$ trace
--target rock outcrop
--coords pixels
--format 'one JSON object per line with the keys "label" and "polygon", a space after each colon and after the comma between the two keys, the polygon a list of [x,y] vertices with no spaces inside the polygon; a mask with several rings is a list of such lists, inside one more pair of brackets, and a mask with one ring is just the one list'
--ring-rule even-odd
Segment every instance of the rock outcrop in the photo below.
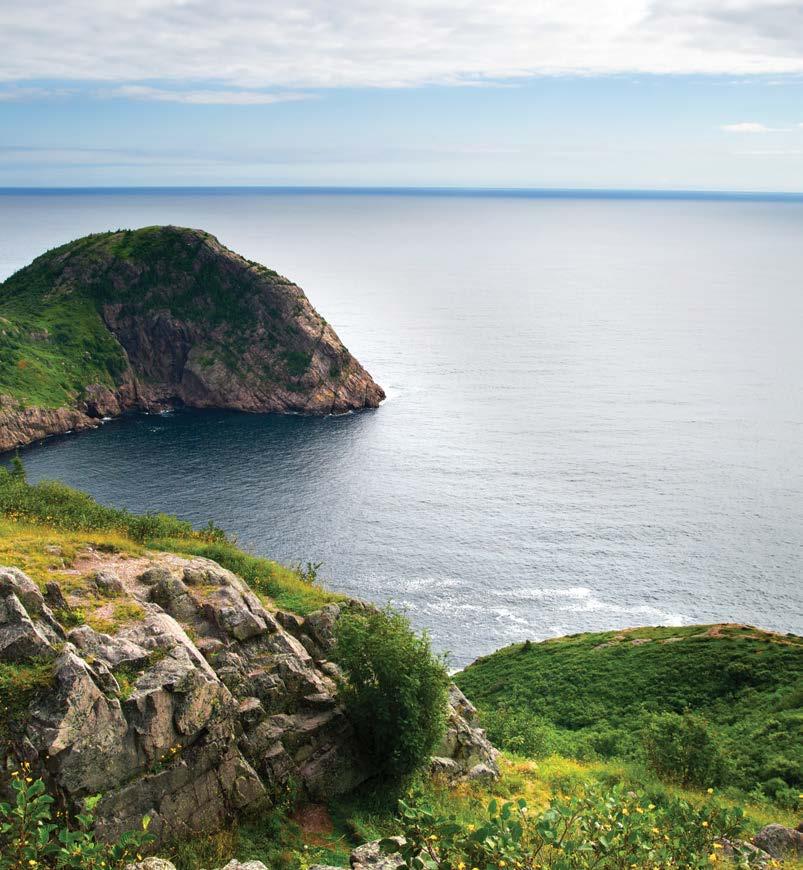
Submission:
{"label": "rock outcrop", "polygon": [[[159,840],[218,829],[239,812],[279,799],[291,785],[311,800],[324,800],[351,790],[373,775],[338,698],[336,665],[329,660],[334,627],[343,607],[365,607],[360,603],[333,604],[305,617],[269,610],[240,578],[210,560],[153,553],[144,557],[104,556],[103,569],[86,575],[86,587],[58,593],[48,585],[48,598],[77,608],[83,596],[110,595],[118,605],[123,595],[140,614],[110,635],[83,624],[65,631],[34,582],[17,569],[0,569],[0,660],[18,665],[46,661],[52,662],[52,684],[35,698],[7,750],[30,764],[68,804],[75,806],[86,796],[103,793],[96,812],[99,836],[111,838],[138,826],[143,815],[151,816],[150,830]],[[450,696],[449,729],[435,766],[453,778],[495,775],[495,753],[474,721],[474,709],[455,687]]]}
{"label": "rock outcrop", "polygon": [[311,305],[301,288],[269,269],[233,253],[204,231],[167,226],[95,235],[81,239],[43,255],[0,285],[0,361],[14,376],[6,387],[0,370],[0,452],[51,435],[90,428],[128,411],[156,411],[177,406],[232,409],[256,412],[340,413],[378,406],[385,394]]}
{"label": "rock outcrop", "polygon": [[752,840],[753,844],[772,858],[778,860],[803,860],[803,835],[801,831],[778,824],[770,824],[761,829]]}

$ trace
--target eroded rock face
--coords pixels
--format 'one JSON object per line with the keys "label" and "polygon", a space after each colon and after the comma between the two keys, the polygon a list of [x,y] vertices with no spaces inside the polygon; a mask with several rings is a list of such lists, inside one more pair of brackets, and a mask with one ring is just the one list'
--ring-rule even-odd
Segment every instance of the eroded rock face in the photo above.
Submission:
{"label": "eroded rock face", "polygon": [[[330,605],[304,619],[292,614],[269,612],[241,579],[210,560],[162,555],[122,564],[105,591],[135,599],[144,615],[109,636],[82,624],[65,635],[35,584],[20,571],[0,568],[0,660],[14,662],[48,659],[53,661],[53,684],[31,704],[23,735],[19,733],[15,753],[29,760],[51,786],[75,804],[88,795],[104,793],[97,809],[97,832],[110,838],[137,827],[144,815],[152,816],[150,831],[161,839],[218,829],[236,814],[282,795],[292,781],[309,799],[324,800],[350,791],[373,775],[337,696],[337,667],[328,659],[341,606]],[[495,751],[474,721],[475,711],[455,686],[450,693],[449,730],[438,752],[450,778],[496,776]],[[50,597],[65,601],[63,594],[50,589]]]}
{"label": "eroded rock face", "polygon": [[[156,411],[171,407],[220,408],[257,412],[339,413],[377,407],[386,395],[340,340],[330,325],[316,312],[301,288],[274,272],[227,249],[209,233],[195,229],[165,226],[90,236],[48,252],[4,282],[2,290],[15,298],[27,298],[32,309],[46,310],[53,300],[74,299],[114,351],[115,363],[95,373],[91,382],[82,384],[80,392],[65,392],[63,408],[32,407],[22,388],[20,395],[0,396],[0,452],[52,435],[99,426],[103,418],[135,410]],[[92,347],[64,349],[65,354],[93,353]],[[60,352],[52,337],[45,331],[39,338]],[[74,362],[70,356],[54,364]]]}

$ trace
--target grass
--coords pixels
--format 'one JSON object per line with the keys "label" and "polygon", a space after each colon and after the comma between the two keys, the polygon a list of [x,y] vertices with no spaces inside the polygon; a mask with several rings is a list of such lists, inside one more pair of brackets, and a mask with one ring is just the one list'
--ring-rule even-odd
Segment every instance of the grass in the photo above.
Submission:
{"label": "grass", "polygon": [[580,635],[534,644],[516,644],[480,659],[455,676],[456,682],[479,708],[490,737],[503,747],[536,756],[554,753],[581,759],[622,759],[644,763],[643,737],[655,714],[692,712],[703,719],[712,744],[723,760],[721,781],[737,794],[771,798],[795,807],[803,780],[803,639],[790,635],[775,635],[745,626],[696,626],[683,628],[650,628]]}
{"label": "grass", "polygon": [[[26,483],[23,470],[13,474],[0,467],[0,563],[20,567],[43,588],[48,580],[57,580],[67,592],[86,586],[86,581],[69,570],[79,553],[89,548],[139,557],[151,550],[212,559],[240,576],[271,605],[303,615],[342,598],[303,578],[299,572],[268,559],[245,553],[219,529],[211,525],[199,531],[188,523],[166,514],[137,515],[127,511],[101,505],[85,494],[57,482]],[[139,616],[121,603],[115,606],[113,618],[103,623],[103,632],[135,619]],[[96,627],[91,613],[86,613],[87,622]]]}
{"label": "grass", "polygon": [[[382,784],[375,782],[330,802],[326,809],[331,823],[330,831],[305,830],[290,817],[288,805],[261,817],[251,818],[220,833],[174,846],[170,855],[180,870],[219,864],[233,856],[240,860],[262,860],[271,870],[287,870],[318,863],[347,868],[349,855],[355,847],[365,842],[397,834],[396,804],[389,800]],[[712,798],[705,790],[682,788],[661,782],[638,765],[617,761],[584,762],[552,755],[538,761],[505,753],[500,760],[501,778],[491,786],[463,784],[450,788],[442,782],[419,776],[410,791],[437,815],[452,815],[462,826],[481,823],[489,800],[509,801],[524,798],[532,812],[544,811],[553,795],[576,795],[590,785],[625,786],[661,806],[670,797],[679,797],[698,807]],[[748,837],[767,824],[777,822],[794,828],[798,817],[791,811],[781,811],[761,803],[737,801],[717,793],[713,797],[724,806],[741,806],[745,814],[745,833]]]}
{"label": "grass", "polygon": [[241,261],[242,268],[208,248],[212,237],[200,231],[158,226],[90,235],[49,251],[0,284],[0,396],[10,397],[12,405],[55,408],[75,405],[88,385],[101,384],[114,389],[129,365],[125,350],[105,324],[102,307],[111,301],[122,306],[122,314],[139,317],[167,309],[175,318],[205,328],[210,339],[204,350],[205,366],[219,360],[237,372],[245,350],[261,327],[270,331],[279,347],[276,354],[291,379],[299,378],[308,371],[312,354],[292,321],[303,310],[298,303],[289,318],[278,318],[275,306],[263,313],[253,301],[281,284],[281,297],[293,296],[292,284],[269,270]]}

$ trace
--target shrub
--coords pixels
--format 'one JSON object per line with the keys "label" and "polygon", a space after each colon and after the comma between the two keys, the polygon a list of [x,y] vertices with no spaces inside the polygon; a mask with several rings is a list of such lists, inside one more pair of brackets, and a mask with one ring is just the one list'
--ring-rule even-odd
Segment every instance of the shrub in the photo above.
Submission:
{"label": "shrub", "polygon": [[706,720],[699,716],[688,712],[681,715],[672,712],[653,715],[644,730],[643,744],[648,766],[660,777],[676,781],[685,785],[711,785],[720,783],[724,769],[724,760],[715,740],[711,734]]}
{"label": "shrub", "polygon": [[149,818],[144,819],[141,831],[124,833],[114,844],[97,842],[93,833],[94,809],[101,796],[85,798],[83,812],[77,815],[73,824],[52,821],[52,806],[55,800],[48,795],[43,780],[30,777],[28,766],[24,765],[21,770],[11,772],[13,803],[0,803],[0,870],[30,870],[34,868],[59,868],[65,870],[116,870],[136,857],[143,846],[154,839],[147,831]]}
{"label": "shrub", "polygon": [[[568,799],[554,797],[541,815],[531,814],[524,799],[500,804],[493,799],[477,824],[468,824],[454,816],[445,816],[427,806],[400,802],[400,824],[405,843],[400,850],[406,866],[412,870],[452,870],[508,868],[553,868],[557,870],[613,870],[617,868],[639,868],[700,870],[724,861],[721,839],[732,841],[739,835],[743,820],[741,810],[723,808],[710,801],[697,809],[681,799],[671,798],[661,807],[616,786],[607,790],[588,786]],[[399,849],[396,839],[382,841],[384,851],[393,853]],[[736,864],[746,867],[748,859],[736,853]]]}
{"label": "shrub", "polygon": [[433,653],[428,636],[414,633],[406,617],[390,609],[345,614],[337,623],[335,657],[345,674],[342,692],[348,714],[368,755],[383,776],[396,784],[428,762],[432,749],[443,735],[447,702],[448,675],[443,660]]}

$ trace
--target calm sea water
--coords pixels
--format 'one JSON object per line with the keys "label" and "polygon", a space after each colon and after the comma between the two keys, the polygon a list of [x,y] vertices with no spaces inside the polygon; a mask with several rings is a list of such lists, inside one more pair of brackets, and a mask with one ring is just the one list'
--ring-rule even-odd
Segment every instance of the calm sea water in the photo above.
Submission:
{"label": "calm sea water", "polygon": [[295,279],[390,396],[378,411],[331,419],[188,413],[114,421],[95,433],[58,439],[24,452],[31,478],[55,477],[87,490],[102,501],[139,510],[167,510],[202,524],[212,517],[252,550],[285,561],[321,561],[329,585],[366,598],[403,605],[458,665],[511,641],[638,624],[730,620],[803,633],[801,582],[803,555],[803,202],[427,195],[153,191],[0,196],[0,277],[6,276],[45,249],[92,231],[169,222],[208,229],[230,247]]}

